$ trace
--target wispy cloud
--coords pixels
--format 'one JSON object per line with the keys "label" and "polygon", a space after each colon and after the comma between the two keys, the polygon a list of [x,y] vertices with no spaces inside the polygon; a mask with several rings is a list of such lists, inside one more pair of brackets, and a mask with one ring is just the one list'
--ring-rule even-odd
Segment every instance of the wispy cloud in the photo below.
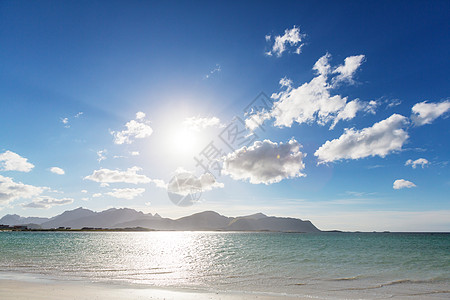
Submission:
{"label": "wispy cloud", "polygon": [[51,197],[42,196],[35,199],[31,202],[26,204],[21,205],[25,208],[31,208],[46,209],[59,205],[65,205],[73,203],[74,200],[71,198],[65,198],[59,199]]}
{"label": "wispy cloud", "polygon": [[210,78],[215,74],[219,72],[221,72],[221,70],[222,70],[220,65],[218,64],[216,64],[214,68],[206,75],[205,74],[205,79],[209,79]]}
{"label": "wispy cloud", "polygon": [[106,159],[107,158],[106,156],[107,150],[105,149],[101,150],[100,150],[96,152],[97,156],[97,161],[100,162]]}
{"label": "wispy cloud", "polygon": [[400,105],[403,102],[399,99],[389,99],[391,100],[386,100],[387,106],[389,108],[395,107]]}
{"label": "wispy cloud", "polygon": [[149,122],[145,120],[145,113],[139,111],[136,115],[136,119],[130,121],[125,124],[126,129],[121,131],[113,131],[109,132],[114,136],[114,144],[131,144],[136,139],[142,139],[148,137],[153,133],[153,129],[148,125]]}
{"label": "wispy cloud", "polygon": [[143,188],[124,188],[122,189],[113,189],[113,191],[111,192],[105,193],[108,195],[116,198],[130,200],[138,196],[141,196],[145,191],[145,189]]}
{"label": "wispy cloud", "polygon": [[295,26],[291,29],[286,29],[283,35],[279,35],[272,38],[272,35],[266,35],[265,40],[270,43],[273,39],[273,44],[268,52],[265,54],[269,56],[276,55],[277,57],[281,57],[283,53],[289,49],[293,49],[292,53],[300,54],[304,45],[303,40],[306,35],[300,32],[300,28]]}
{"label": "wispy cloud", "polygon": [[214,127],[223,128],[225,125],[221,123],[220,119],[216,117],[189,117],[191,118],[187,118],[183,121],[182,126],[189,130],[198,131],[211,127]]}
{"label": "wispy cloud", "polygon": [[430,163],[429,162],[427,159],[423,158],[420,158],[413,161],[414,160],[409,159],[405,162],[405,166],[407,166],[411,165],[414,170],[419,165],[423,168]]}

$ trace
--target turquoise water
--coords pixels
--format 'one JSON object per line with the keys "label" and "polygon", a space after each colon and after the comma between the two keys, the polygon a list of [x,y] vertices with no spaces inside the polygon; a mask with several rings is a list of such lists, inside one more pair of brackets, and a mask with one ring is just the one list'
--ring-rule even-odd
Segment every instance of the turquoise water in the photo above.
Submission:
{"label": "turquoise water", "polygon": [[0,232],[0,270],[7,272],[40,274],[60,279],[74,279],[167,287],[176,287],[208,290],[256,292],[330,299],[384,299],[389,298],[426,299],[450,299],[450,234],[350,233],[293,234],[273,233],[195,232]]}

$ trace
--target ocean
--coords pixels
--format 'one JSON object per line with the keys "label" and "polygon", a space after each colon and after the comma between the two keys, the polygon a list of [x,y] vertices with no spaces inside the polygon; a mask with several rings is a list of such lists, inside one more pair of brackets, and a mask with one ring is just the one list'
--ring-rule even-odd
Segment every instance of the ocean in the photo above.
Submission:
{"label": "ocean", "polygon": [[450,234],[438,233],[328,233],[308,234],[286,233],[212,232],[0,232],[0,274],[31,274],[59,280],[81,280],[143,286],[147,285],[164,288],[185,288],[197,290],[254,293],[326,299],[450,299]]}

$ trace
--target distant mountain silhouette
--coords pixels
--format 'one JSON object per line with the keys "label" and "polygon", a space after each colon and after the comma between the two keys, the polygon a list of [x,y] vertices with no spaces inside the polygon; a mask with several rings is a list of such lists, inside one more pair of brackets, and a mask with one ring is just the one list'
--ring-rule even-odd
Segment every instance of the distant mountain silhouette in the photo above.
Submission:
{"label": "distant mountain silhouette", "polygon": [[20,217],[20,216],[16,214],[10,215],[12,214],[7,214],[9,215],[6,215],[0,219],[0,224],[8,225],[12,226],[26,224],[30,224],[32,223],[36,224],[40,224],[49,220],[48,218],[32,217]]}
{"label": "distant mountain silhouette", "polygon": [[113,208],[100,212],[95,212],[81,207],[70,211],[67,211],[50,219],[46,218],[24,218],[17,215],[7,215],[0,219],[0,224],[11,225],[18,225],[34,223],[39,225],[45,229],[63,227],[70,227],[74,229],[79,229],[84,227],[105,228],[119,228],[142,227],[157,230],[184,230],[199,231],[203,230],[238,231],[264,231],[287,232],[321,232],[309,221],[304,221],[300,219],[292,218],[284,218],[269,216],[259,213],[251,215],[238,217],[227,217],[219,214],[213,211],[207,211],[176,219],[163,218],[157,214],[153,215],[149,213],[147,214],[133,209],[123,208],[119,209]]}
{"label": "distant mountain silhouette", "polygon": [[59,215],[52,218],[48,221],[40,224],[42,228],[55,228],[63,226],[66,227],[71,226],[67,225],[67,224],[77,220],[83,218],[91,216],[95,216],[98,214],[97,213],[90,210],[86,209],[80,207],[74,210],[68,211],[66,211]]}

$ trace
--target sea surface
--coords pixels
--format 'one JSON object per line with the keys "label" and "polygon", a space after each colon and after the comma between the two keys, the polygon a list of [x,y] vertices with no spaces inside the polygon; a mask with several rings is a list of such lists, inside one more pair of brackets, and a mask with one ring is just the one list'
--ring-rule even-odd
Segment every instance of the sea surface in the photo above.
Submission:
{"label": "sea surface", "polygon": [[0,232],[0,274],[31,274],[62,280],[82,280],[122,284],[203,290],[254,293],[328,299],[450,299],[450,234],[402,233],[320,233],[316,234],[219,232],[5,232]]}

